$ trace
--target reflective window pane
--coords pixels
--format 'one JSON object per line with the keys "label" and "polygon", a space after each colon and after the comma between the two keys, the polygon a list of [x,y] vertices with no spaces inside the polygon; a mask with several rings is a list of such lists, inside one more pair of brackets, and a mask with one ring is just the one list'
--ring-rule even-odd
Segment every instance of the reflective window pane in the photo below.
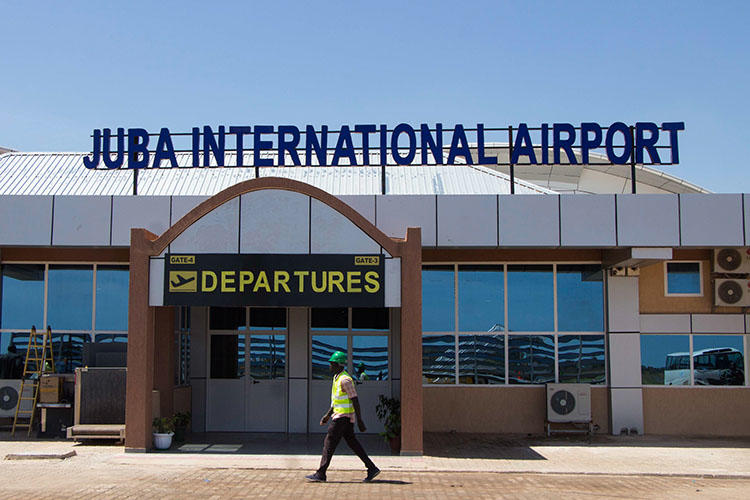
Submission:
{"label": "reflective window pane", "polygon": [[605,380],[605,348],[603,335],[561,335],[558,339],[558,351],[559,383],[576,383],[603,384]]}
{"label": "reflective window pane", "polygon": [[228,335],[210,335],[210,377],[227,379],[239,378],[245,375],[245,335]]}
{"label": "reflective window pane", "polygon": [[423,331],[455,331],[455,321],[454,270],[453,266],[424,266],[422,273],[422,325]]}
{"label": "reflective window pane", "polygon": [[428,384],[455,384],[455,337],[452,335],[441,335],[431,336],[423,336],[423,383]]}
{"label": "reflective window pane", "polygon": [[[23,377],[23,368],[27,343],[21,341],[21,334],[6,332],[0,333],[0,354],[3,360],[0,364],[0,379],[19,379]],[[28,333],[24,335],[23,340],[28,341]]]}
{"label": "reflective window pane", "polygon": [[389,330],[389,308],[352,308],[352,330]]}
{"label": "reflective window pane", "polygon": [[510,335],[509,340],[508,356],[509,362],[509,383],[514,384],[538,384],[555,383],[555,354],[554,337],[550,335]]}
{"label": "reflective window pane", "polygon": [[388,380],[388,337],[384,335],[356,335],[352,337],[352,355],[353,375],[361,382],[376,380]]}
{"label": "reflective window pane", "polygon": [[667,262],[667,292],[670,294],[700,294],[701,290],[700,273],[700,264],[696,262],[691,263],[681,262]]}
{"label": "reflective window pane", "polygon": [[92,330],[93,282],[93,266],[49,265],[48,300],[47,320],[53,331],[58,330]]}
{"label": "reflective window pane", "polygon": [[313,335],[311,344],[312,354],[311,352],[312,375],[312,379],[331,379],[329,360],[334,351],[341,351],[348,354],[347,336],[343,335]]}
{"label": "reflective window pane", "polygon": [[2,286],[0,290],[2,303],[0,314],[0,328],[7,329],[30,329],[32,325],[43,329],[44,313],[44,265],[36,265],[6,264],[2,266]]}
{"label": "reflective window pane", "polygon": [[125,266],[101,266],[97,267],[96,282],[96,330],[127,330],[129,289],[129,268]]}
{"label": "reflective window pane", "polygon": [[209,307],[209,329],[214,330],[236,330],[244,328],[246,324],[246,319],[245,315],[246,309],[243,307]]}
{"label": "reflective window pane", "polygon": [[128,335],[123,333],[121,334],[99,334],[95,335],[95,343],[127,343]]}
{"label": "reflective window pane", "polygon": [[281,307],[277,308],[260,308],[252,307],[250,310],[250,328],[253,329],[276,330],[286,329],[286,322],[287,318],[286,313],[286,308]]}
{"label": "reflective window pane", "polygon": [[508,295],[509,331],[554,331],[554,303],[553,274],[551,265],[508,265]]}
{"label": "reflective window pane", "polygon": [[255,379],[272,379],[285,378],[286,370],[286,335],[250,335],[250,376]]}
{"label": "reflective window pane", "polygon": [[694,385],[744,385],[745,381],[744,372],[744,356],[743,337],[739,335],[694,335],[693,340]]}
{"label": "reflective window pane", "polygon": [[502,266],[459,266],[458,275],[459,330],[470,332],[489,332],[504,331],[504,276]]}
{"label": "reflective window pane", "polygon": [[505,384],[505,368],[504,335],[462,335],[458,337],[459,343],[459,384]]}
{"label": "reflective window pane", "polygon": [[557,265],[558,312],[558,331],[604,331],[603,274],[600,265]]}
{"label": "reflective window pane", "polygon": [[690,385],[690,372],[689,335],[641,335],[641,366],[642,384],[647,385]]}
{"label": "reflective window pane", "polygon": [[73,373],[75,369],[82,366],[83,352],[83,344],[90,342],[90,335],[86,334],[52,334],[52,345],[55,368],[57,373]]}
{"label": "reflective window pane", "polygon": [[319,330],[348,330],[348,308],[311,308],[311,328]]}

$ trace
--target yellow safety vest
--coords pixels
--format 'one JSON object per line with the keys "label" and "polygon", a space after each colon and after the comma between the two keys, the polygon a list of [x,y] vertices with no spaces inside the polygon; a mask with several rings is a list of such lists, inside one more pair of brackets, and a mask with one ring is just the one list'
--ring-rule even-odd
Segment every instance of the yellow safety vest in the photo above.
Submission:
{"label": "yellow safety vest", "polygon": [[347,393],[343,389],[342,382],[345,377],[351,379],[350,375],[344,370],[334,377],[332,385],[331,398],[331,404],[334,414],[349,414],[354,413],[354,410],[352,402]]}

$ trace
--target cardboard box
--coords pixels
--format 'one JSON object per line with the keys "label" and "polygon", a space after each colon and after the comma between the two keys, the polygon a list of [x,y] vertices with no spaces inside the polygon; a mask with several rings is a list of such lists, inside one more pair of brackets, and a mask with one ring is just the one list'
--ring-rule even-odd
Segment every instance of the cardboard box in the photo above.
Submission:
{"label": "cardboard box", "polygon": [[62,378],[54,375],[43,375],[40,382],[39,393],[39,398],[38,402],[43,403],[58,403],[60,400],[62,384]]}

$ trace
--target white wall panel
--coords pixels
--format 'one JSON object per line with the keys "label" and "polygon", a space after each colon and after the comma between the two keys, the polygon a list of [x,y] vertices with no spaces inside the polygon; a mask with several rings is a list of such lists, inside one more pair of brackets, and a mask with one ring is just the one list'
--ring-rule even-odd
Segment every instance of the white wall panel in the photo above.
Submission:
{"label": "white wall panel", "polygon": [[608,381],[611,387],[641,387],[641,381],[640,333],[617,333],[609,335],[609,359],[610,376]]}
{"label": "white wall panel", "polygon": [[306,195],[284,190],[260,190],[241,195],[241,210],[240,247],[241,253],[276,253],[307,254],[309,250],[309,216],[310,198]]}
{"label": "white wall panel", "polygon": [[111,206],[112,200],[110,196],[56,196],[54,202],[53,227],[52,232],[53,236],[52,245],[99,246],[109,246],[110,240]]}
{"label": "white wall panel", "polygon": [[235,253],[239,252],[238,238],[239,216],[239,198],[235,198],[220,206],[205,215],[188,228],[171,243],[170,252],[221,253]]}
{"label": "white wall panel", "polygon": [[164,288],[165,258],[155,258],[151,257],[149,262],[150,266],[149,277],[149,306],[163,306]]}
{"label": "white wall panel", "polygon": [[609,320],[608,327],[608,331],[613,332],[638,332],[640,328],[639,312],[638,277],[614,277],[610,276],[607,279],[608,309],[609,307],[608,316]]}
{"label": "white wall panel", "polygon": [[559,220],[559,197],[554,195],[499,195],[499,246],[559,246],[560,242]]}
{"label": "white wall panel", "polygon": [[307,379],[289,379],[289,396],[288,409],[289,407],[288,430],[289,433],[307,433],[308,383]]}
{"label": "white wall panel", "polygon": [[690,314],[644,314],[640,316],[640,333],[690,333],[691,329]]}
{"label": "white wall panel", "polygon": [[0,201],[0,245],[50,245],[52,233],[52,196],[1,196]]}
{"label": "white wall panel", "polygon": [[311,223],[310,239],[311,253],[316,254],[359,253],[380,253],[380,245],[372,239],[345,216],[316,199],[312,199],[310,225]]}
{"label": "white wall panel", "polygon": [[376,200],[377,226],[388,236],[398,238],[405,238],[407,227],[421,227],[422,246],[436,246],[436,197],[432,195],[377,195]]}
{"label": "white wall panel", "polygon": [[561,246],[615,246],[615,195],[560,195],[561,230]]}
{"label": "white wall panel", "polygon": [[113,200],[112,229],[112,246],[130,246],[130,228],[144,228],[159,236],[170,227],[170,198],[166,196],[114,196]]}
{"label": "white wall panel", "polygon": [[438,246],[497,246],[497,232],[498,228],[497,215],[497,195],[441,195],[437,197],[438,227],[437,233],[438,241]]}
{"label": "white wall panel", "polygon": [[341,195],[337,197],[363,216],[374,225],[376,220],[375,211],[375,195]]}
{"label": "white wall panel", "polygon": [[618,246],[679,246],[679,199],[677,195],[622,194],[616,196],[617,204],[617,218]]}
{"label": "white wall panel", "polygon": [[385,302],[384,307],[400,307],[401,303],[401,258],[391,258],[389,259],[385,259]]}
{"label": "white wall panel", "polygon": [[744,242],[741,195],[737,194],[680,194],[681,223],[681,246],[707,246],[711,247],[726,246],[742,246]]}
{"label": "white wall panel", "polygon": [[197,206],[202,202],[209,198],[208,196],[173,196],[171,202],[172,204],[170,226],[173,225],[191,210]]}
{"label": "white wall panel", "polygon": [[612,422],[612,435],[620,435],[622,428],[632,429],[636,429],[639,435],[644,433],[643,424],[643,405],[642,390],[639,388],[612,388],[610,392],[611,396]]}
{"label": "white wall panel", "polygon": [[693,333],[745,333],[745,320],[743,314],[692,314],[692,327]]}

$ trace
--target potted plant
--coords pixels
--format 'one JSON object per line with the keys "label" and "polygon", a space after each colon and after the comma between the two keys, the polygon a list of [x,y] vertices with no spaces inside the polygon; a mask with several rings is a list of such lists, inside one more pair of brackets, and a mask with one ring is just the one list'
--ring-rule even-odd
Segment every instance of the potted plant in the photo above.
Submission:
{"label": "potted plant", "polygon": [[154,431],[153,434],[155,449],[167,449],[171,446],[172,438],[174,435],[174,423],[172,418],[162,417],[155,417],[152,423]]}
{"label": "potted plant", "polygon": [[376,407],[376,413],[378,418],[384,425],[384,432],[379,433],[389,443],[392,454],[399,454],[401,443],[401,427],[400,404],[399,399],[387,397],[381,394],[379,397],[379,401]]}
{"label": "potted plant", "polygon": [[187,412],[176,412],[172,419],[174,427],[174,441],[181,442],[185,441],[185,435],[191,421],[191,414],[188,410]]}

